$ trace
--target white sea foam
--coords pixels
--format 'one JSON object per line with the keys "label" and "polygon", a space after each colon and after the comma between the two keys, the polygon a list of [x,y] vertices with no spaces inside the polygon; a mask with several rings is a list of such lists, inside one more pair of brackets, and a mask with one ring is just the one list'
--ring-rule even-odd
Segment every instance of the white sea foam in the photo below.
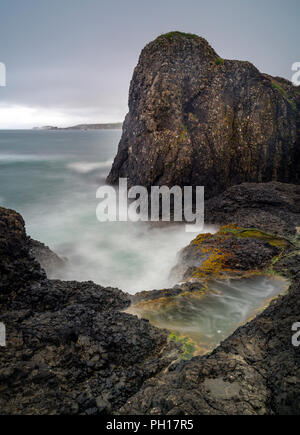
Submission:
{"label": "white sea foam", "polygon": [[85,174],[93,171],[99,169],[107,168],[111,167],[112,163],[113,163],[111,159],[107,161],[101,162],[78,162],[68,163],[67,168],[82,174]]}
{"label": "white sea foam", "polygon": [[40,162],[52,160],[56,160],[59,158],[58,156],[44,155],[24,154],[14,154],[2,153],[4,154],[0,154],[0,164],[9,164],[27,162]]}

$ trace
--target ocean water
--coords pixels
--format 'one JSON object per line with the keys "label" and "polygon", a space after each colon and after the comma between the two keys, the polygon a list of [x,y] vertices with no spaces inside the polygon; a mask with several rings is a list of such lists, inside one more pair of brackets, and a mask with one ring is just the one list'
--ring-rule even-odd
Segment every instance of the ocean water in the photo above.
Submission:
{"label": "ocean water", "polygon": [[180,249],[187,245],[195,235],[185,232],[184,225],[165,225],[161,227],[150,227],[148,223],[110,222],[100,223],[96,218],[96,207],[99,202],[96,198],[96,189],[104,183],[115,155],[121,134],[120,130],[102,131],[26,131],[0,131],[0,205],[20,212],[25,219],[27,232],[32,237],[44,243],[60,255],[68,258],[68,266],[63,273],[55,273],[50,277],[82,281],[91,280],[105,286],[115,286],[132,293],[142,290],[166,287],[170,285],[168,277],[170,271],[176,262],[176,255]]}
{"label": "ocean water", "polygon": [[204,292],[188,293],[153,303],[129,306],[127,312],[146,318],[154,325],[171,331],[181,338],[188,337],[195,346],[190,356],[198,354],[204,354],[213,350],[220,342],[224,340],[239,326],[243,325],[253,317],[274,297],[288,288],[288,282],[282,278],[259,275],[241,279],[211,280],[208,284],[208,289]]}
{"label": "ocean water", "polygon": [[[185,232],[185,226],[171,223],[155,226],[146,223],[112,222],[100,223],[96,218],[96,208],[99,201],[95,198],[98,187],[104,184],[116,152],[121,131],[0,131],[0,206],[14,209],[21,213],[25,220],[27,232],[30,236],[44,243],[60,255],[68,259],[67,266],[63,271],[53,271],[50,278],[83,281],[91,280],[101,285],[117,287],[132,294],[144,290],[167,288],[175,284],[169,280],[169,274],[176,261],[177,253],[194,238],[195,234]],[[213,283],[204,298],[175,298],[167,308],[154,306],[149,312],[135,312],[136,307],[131,307],[132,312],[147,318],[154,324],[192,339],[200,353],[208,352],[246,320],[270,298],[287,288],[287,282],[262,277],[239,282]],[[204,232],[214,232],[217,228],[205,227]]]}

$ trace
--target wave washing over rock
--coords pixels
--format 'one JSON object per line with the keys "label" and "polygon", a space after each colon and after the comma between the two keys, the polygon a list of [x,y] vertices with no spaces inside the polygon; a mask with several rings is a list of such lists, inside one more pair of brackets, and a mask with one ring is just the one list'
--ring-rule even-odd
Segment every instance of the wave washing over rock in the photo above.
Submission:
{"label": "wave washing over rock", "polygon": [[[131,296],[117,289],[102,287],[91,282],[84,283],[49,280],[32,253],[47,267],[47,248],[27,238],[22,217],[14,211],[0,208],[0,292],[1,322],[5,323],[7,330],[7,347],[0,347],[1,377],[0,414],[97,414],[114,412],[125,414],[299,414],[300,392],[300,366],[299,349],[291,345],[291,326],[299,320],[300,300],[299,237],[296,233],[296,226],[300,226],[299,198],[300,186],[272,184],[255,184],[255,190],[269,196],[268,214],[276,216],[279,210],[288,230],[286,235],[273,235],[257,228],[240,228],[235,225],[227,226],[218,234],[198,237],[197,244],[200,249],[195,251],[193,244],[179,255],[179,265],[192,261],[197,273],[193,279],[173,288],[142,293]],[[291,284],[287,293],[275,299],[265,311],[249,323],[241,327],[211,353],[186,360],[187,345],[184,341],[173,339],[169,332],[152,326],[148,321],[124,312],[130,306],[151,300],[153,308],[157,309],[156,301],[163,295],[167,301],[181,294],[193,294],[201,285],[205,289],[207,279],[231,275],[245,276],[259,271],[272,276],[278,274],[289,279]],[[219,201],[231,200],[235,207],[236,216],[243,215],[243,205],[247,204],[249,223],[257,217],[260,205],[255,200],[244,203],[240,193],[247,199],[253,185],[247,185],[224,193]],[[203,249],[206,260],[214,256],[216,247],[225,253],[234,247],[235,256],[225,255],[210,268],[203,264]],[[218,214],[219,203],[210,208],[212,222]],[[49,256],[49,265],[62,262],[52,252]],[[280,223],[273,231],[281,233]],[[289,207],[285,202],[288,193]]]}

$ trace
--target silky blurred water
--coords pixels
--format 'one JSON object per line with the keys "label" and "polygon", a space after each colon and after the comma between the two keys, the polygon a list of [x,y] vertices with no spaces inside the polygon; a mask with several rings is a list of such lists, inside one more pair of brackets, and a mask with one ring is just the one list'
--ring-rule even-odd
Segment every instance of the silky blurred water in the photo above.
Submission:
{"label": "silky blurred water", "polygon": [[17,210],[24,217],[28,234],[32,237],[46,244],[59,254],[69,258],[68,268],[62,273],[54,273],[52,277],[74,280],[92,280],[104,286],[116,286],[131,293],[141,290],[165,287],[169,285],[168,274],[176,262],[176,254],[182,247],[186,246],[195,235],[184,231],[184,225],[168,225],[152,228],[146,223],[115,222],[101,223],[97,221],[95,211],[99,200],[96,199],[96,190],[104,182],[116,153],[121,131],[0,131],[0,205]]}
{"label": "silky blurred water", "polygon": [[225,339],[239,326],[245,323],[266,305],[268,301],[288,288],[288,280],[276,277],[259,275],[241,279],[213,280],[209,281],[205,292],[188,293],[174,297],[165,298],[143,305],[144,304],[129,307],[128,312],[148,319],[156,326],[167,329],[182,337],[188,337],[194,341],[196,354],[203,354],[215,348],[219,343]]}
{"label": "silky blurred water", "polygon": [[[116,153],[121,131],[0,131],[0,206],[14,209],[21,213],[25,220],[27,232],[30,236],[46,244],[60,255],[68,259],[67,267],[60,271],[54,271],[50,278],[83,281],[91,280],[104,286],[115,286],[133,294],[142,290],[169,288],[174,282],[169,282],[169,272],[175,264],[178,251],[189,243],[196,234],[185,232],[185,225],[166,224],[152,227],[147,223],[114,222],[100,223],[96,218],[96,189],[104,183]],[[257,277],[248,280],[211,283],[209,293],[202,298],[179,297],[172,301],[171,305],[161,311],[155,307],[148,313],[137,313],[149,318],[154,324],[191,338],[198,345],[197,353],[204,353],[214,347],[240,324],[244,322],[268,299],[286,288],[286,282]],[[213,232],[216,228],[206,227],[205,231]]]}

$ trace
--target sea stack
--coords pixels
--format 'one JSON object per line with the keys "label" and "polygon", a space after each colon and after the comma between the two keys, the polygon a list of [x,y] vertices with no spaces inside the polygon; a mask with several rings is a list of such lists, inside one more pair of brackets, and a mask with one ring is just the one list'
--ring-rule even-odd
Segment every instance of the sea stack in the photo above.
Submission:
{"label": "sea stack", "polygon": [[231,186],[245,182],[260,182],[277,181],[298,183],[300,171],[300,116],[300,90],[287,80],[260,73],[250,62],[222,59],[204,39],[196,35],[171,32],[157,38],[143,49],[133,75],[129,93],[129,112],[126,116],[118,152],[107,180],[111,184],[117,184],[120,177],[127,177],[129,186],[142,185],[148,188],[153,185],[205,186],[206,197],[215,196]]}

